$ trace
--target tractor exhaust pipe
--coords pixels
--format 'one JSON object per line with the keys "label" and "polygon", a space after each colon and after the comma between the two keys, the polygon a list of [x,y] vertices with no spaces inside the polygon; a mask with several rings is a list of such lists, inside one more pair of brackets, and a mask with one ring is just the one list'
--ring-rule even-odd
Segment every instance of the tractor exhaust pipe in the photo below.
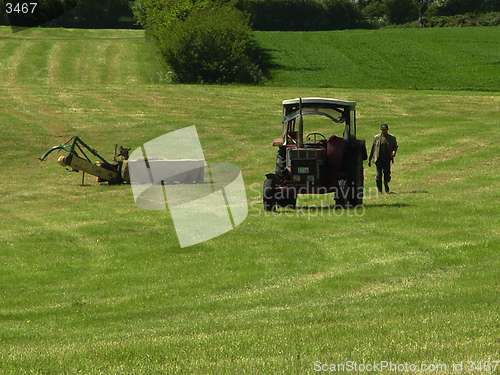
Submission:
{"label": "tractor exhaust pipe", "polygon": [[298,128],[298,137],[297,135],[298,141],[298,146],[299,148],[303,148],[303,125],[302,106],[302,98],[299,98],[299,109]]}

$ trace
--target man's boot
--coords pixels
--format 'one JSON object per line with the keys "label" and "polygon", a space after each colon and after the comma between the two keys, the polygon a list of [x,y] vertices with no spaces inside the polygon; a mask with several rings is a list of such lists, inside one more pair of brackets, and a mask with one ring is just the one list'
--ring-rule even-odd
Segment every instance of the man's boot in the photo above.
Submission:
{"label": "man's boot", "polygon": [[376,180],[377,188],[379,193],[382,193],[382,181],[380,180]]}
{"label": "man's boot", "polygon": [[390,189],[389,188],[388,182],[384,182],[385,190],[386,193],[389,193]]}

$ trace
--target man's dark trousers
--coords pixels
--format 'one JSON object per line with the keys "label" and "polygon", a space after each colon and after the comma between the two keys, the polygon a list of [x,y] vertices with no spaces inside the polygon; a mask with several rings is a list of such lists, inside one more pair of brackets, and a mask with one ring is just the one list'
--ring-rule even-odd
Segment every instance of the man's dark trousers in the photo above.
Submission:
{"label": "man's dark trousers", "polygon": [[376,167],[376,180],[377,186],[379,191],[382,191],[382,180],[386,186],[386,191],[388,188],[387,184],[390,182],[391,178],[391,172],[390,168],[391,166],[391,158],[389,158],[379,157],[375,163]]}

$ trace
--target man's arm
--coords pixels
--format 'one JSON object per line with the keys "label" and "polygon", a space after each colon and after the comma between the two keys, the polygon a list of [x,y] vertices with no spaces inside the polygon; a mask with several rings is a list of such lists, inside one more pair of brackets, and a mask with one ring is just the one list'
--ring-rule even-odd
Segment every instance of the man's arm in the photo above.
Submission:
{"label": "man's arm", "polygon": [[393,142],[392,157],[395,157],[396,153],[398,149],[398,146],[396,137],[393,136]]}
{"label": "man's arm", "polygon": [[370,154],[368,160],[368,165],[370,168],[371,164],[371,161],[373,157],[376,141],[376,137],[374,137],[373,140],[371,149]]}

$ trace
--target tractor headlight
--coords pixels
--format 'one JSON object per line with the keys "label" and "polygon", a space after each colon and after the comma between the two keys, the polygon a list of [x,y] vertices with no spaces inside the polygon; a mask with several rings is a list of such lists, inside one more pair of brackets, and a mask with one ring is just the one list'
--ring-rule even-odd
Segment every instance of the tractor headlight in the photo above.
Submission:
{"label": "tractor headlight", "polygon": [[293,175],[293,182],[300,182],[301,178],[301,176],[299,175]]}
{"label": "tractor headlight", "polygon": [[313,175],[308,175],[307,177],[307,181],[310,182],[314,182],[315,180],[315,176]]}

